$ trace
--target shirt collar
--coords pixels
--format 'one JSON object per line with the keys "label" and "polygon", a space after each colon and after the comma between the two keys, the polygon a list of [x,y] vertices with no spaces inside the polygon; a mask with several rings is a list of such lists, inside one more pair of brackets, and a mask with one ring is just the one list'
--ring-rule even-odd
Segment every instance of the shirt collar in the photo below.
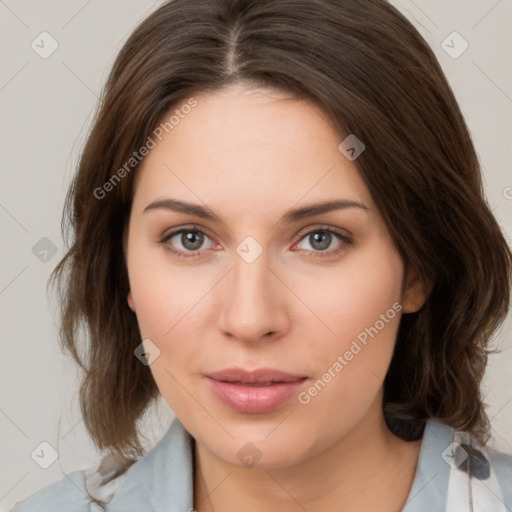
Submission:
{"label": "shirt collar", "polygon": [[414,479],[407,500],[402,512],[419,512],[444,511],[446,507],[446,499],[451,466],[442,459],[443,452],[452,442],[454,429],[437,420],[430,419],[426,422]]}
{"label": "shirt collar", "polygon": [[129,468],[123,481],[111,501],[105,508],[105,512],[137,512],[150,510],[154,512],[188,512],[193,510],[193,439],[176,417],[164,436],[148,453]]}

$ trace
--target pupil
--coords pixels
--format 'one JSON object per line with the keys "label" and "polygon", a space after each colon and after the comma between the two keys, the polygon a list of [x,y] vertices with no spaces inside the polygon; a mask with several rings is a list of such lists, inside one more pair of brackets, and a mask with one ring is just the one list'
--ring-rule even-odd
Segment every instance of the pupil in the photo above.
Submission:
{"label": "pupil", "polygon": [[203,241],[202,238],[202,234],[196,231],[182,232],[182,243],[184,247],[190,250],[195,250],[201,247]]}
{"label": "pupil", "polygon": [[324,232],[318,232],[310,236],[310,240],[312,247],[313,247],[319,250],[323,250],[328,248],[330,244],[331,238],[331,234]]}

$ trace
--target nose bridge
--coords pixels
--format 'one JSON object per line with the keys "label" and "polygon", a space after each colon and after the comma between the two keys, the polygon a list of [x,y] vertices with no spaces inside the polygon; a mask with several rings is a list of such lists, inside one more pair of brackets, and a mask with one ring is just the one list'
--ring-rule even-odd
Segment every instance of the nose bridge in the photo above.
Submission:
{"label": "nose bridge", "polygon": [[227,285],[223,291],[226,295],[222,299],[221,328],[224,332],[244,341],[256,341],[270,332],[275,335],[284,329],[286,321],[285,307],[278,281],[268,267],[270,263],[264,250],[254,259],[245,257],[244,253],[239,249],[234,257],[232,270],[227,277]]}

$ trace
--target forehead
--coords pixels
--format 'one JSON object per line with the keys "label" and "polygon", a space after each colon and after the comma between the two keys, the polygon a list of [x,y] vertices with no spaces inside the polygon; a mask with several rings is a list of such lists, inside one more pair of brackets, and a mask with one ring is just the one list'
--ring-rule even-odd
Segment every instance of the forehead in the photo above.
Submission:
{"label": "forehead", "polygon": [[[359,175],[356,163],[349,160],[337,149],[344,137],[336,131],[325,113],[310,101],[292,97],[288,93],[271,88],[251,88],[238,83],[218,91],[193,94],[194,103],[189,100],[176,105],[162,117],[162,123],[174,116],[174,124],[144,159],[137,172],[135,201],[148,201],[167,192],[192,200],[200,199],[205,202],[226,207],[234,204],[250,206],[265,205],[270,208],[281,205],[289,207],[304,199],[311,200],[339,197],[370,203],[371,198]],[[186,104],[195,104],[192,108],[183,108]]]}

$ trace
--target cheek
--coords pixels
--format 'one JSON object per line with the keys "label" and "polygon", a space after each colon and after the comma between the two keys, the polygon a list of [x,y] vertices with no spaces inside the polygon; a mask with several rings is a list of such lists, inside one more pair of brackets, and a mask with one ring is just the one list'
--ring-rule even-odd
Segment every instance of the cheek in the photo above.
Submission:
{"label": "cheek", "polygon": [[372,246],[349,254],[339,265],[331,267],[328,272],[323,268],[314,269],[307,272],[303,269],[292,269],[296,288],[307,305],[316,315],[310,327],[318,332],[319,325],[323,326],[323,346],[341,349],[361,334],[376,324],[383,337],[390,336],[394,343],[394,334],[398,326],[402,286],[403,266],[398,252],[386,241],[376,241]]}
{"label": "cheek", "polygon": [[206,284],[199,286],[197,280],[191,283],[190,273],[178,266],[169,265],[167,252],[156,249],[135,235],[128,242],[128,270],[131,292],[135,306],[135,311],[142,340],[148,339],[158,347],[159,355],[150,365],[152,375],[164,399],[169,403],[170,398],[180,396],[179,382],[184,381],[179,372],[193,371],[194,355],[197,355],[197,346],[194,342],[197,338],[194,332],[200,320],[197,316],[199,309],[196,305],[207,290]]}
{"label": "cheek", "polygon": [[[329,402],[350,404],[349,409],[364,409],[382,386],[392,356],[401,315],[401,294],[403,267],[400,256],[392,245],[380,243],[347,259],[337,268],[333,268],[328,279],[301,278],[302,290],[311,308],[318,316],[308,326],[310,343],[309,358],[316,373],[314,382],[318,382],[304,398],[304,402],[314,397],[315,403],[327,406]],[[317,336],[320,318],[323,326],[321,339]]]}
{"label": "cheek", "polygon": [[184,374],[194,372],[198,350],[196,333],[201,322],[200,311],[201,298],[209,290],[206,284],[199,286],[199,281],[191,279],[191,274],[182,268],[174,267],[165,262],[166,254],[157,254],[157,251],[143,251],[134,245],[130,256],[128,268],[131,292],[134,300],[137,319],[142,339],[150,339],[159,349],[159,356],[150,364],[150,370],[162,396],[174,413],[186,417],[187,409],[190,405],[182,386],[187,386]]}
{"label": "cheek", "polygon": [[129,253],[128,268],[130,287],[135,305],[137,318],[142,337],[151,339],[157,343],[165,338],[172,337],[172,333],[183,324],[190,324],[194,316],[195,307],[208,290],[208,276],[204,274],[203,278],[198,278],[198,273],[203,271],[191,270],[170,263],[170,257],[164,249],[148,247],[147,241],[134,239],[128,246]]}
{"label": "cheek", "polygon": [[332,300],[329,311],[330,317],[336,326],[336,331],[345,341],[360,340],[363,344],[370,332],[382,342],[374,348],[379,351],[379,347],[390,349],[389,344],[394,345],[396,331],[399,320],[397,313],[397,305],[400,309],[401,291],[401,268],[399,264],[389,259],[384,262],[374,262],[374,264],[355,269],[346,277],[337,301]]}

